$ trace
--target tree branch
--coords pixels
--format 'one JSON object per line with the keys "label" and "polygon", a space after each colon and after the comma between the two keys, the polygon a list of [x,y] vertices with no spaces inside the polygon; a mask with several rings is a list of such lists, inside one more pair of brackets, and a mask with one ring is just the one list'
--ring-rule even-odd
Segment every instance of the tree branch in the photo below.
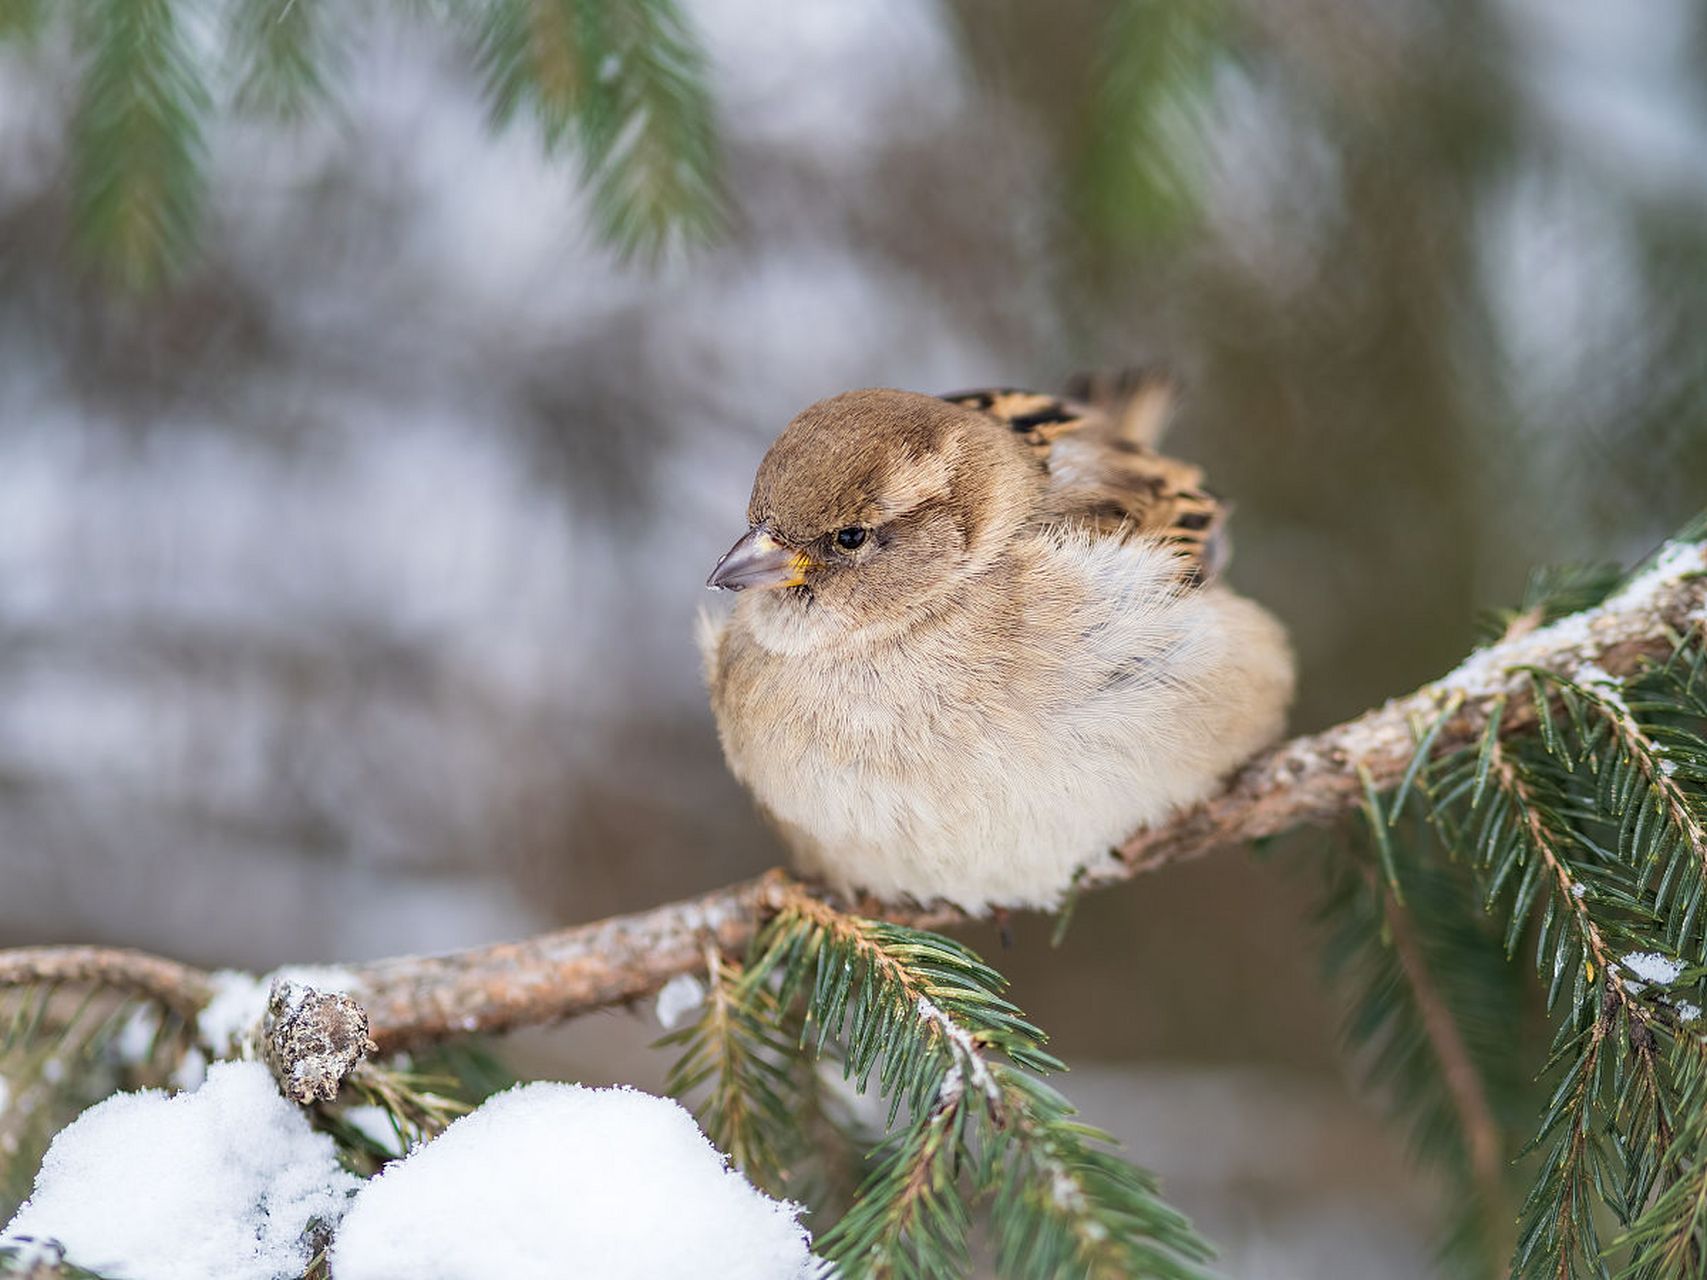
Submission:
{"label": "tree branch", "polygon": [[1457,1021],[1437,985],[1409,910],[1397,901],[1371,872],[1368,877],[1371,889],[1382,896],[1394,952],[1411,992],[1463,1134],[1467,1165],[1477,1190],[1476,1201],[1495,1238],[1503,1240],[1505,1223],[1499,1221],[1499,1211],[1505,1207],[1506,1143],[1489,1101],[1482,1078]]}
{"label": "tree branch", "polygon": [[146,997],[193,1021],[214,993],[209,974],[182,963],[140,951],[94,946],[46,946],[0,950],[0,988],[68,983],[97,985]]}
{"label": "tree branch", "polygon": [[[1494,698],[1522,687],[1524,667],[1543,667],[1571,677],[1590,664],[1617,676],[1670,653],[1678,637],[1707,620],[1707,544],[1673,544],[1645,571],[1599,607],[1505,639],[1475,653],[1448,676],[1341,725],[1293,740],[1255,759],[1223,792],[1165,824],[1138,833],[1079,879],[1081,889],[1108,885],[1217,848],[1336,818],[1362,802],[1361,767],[1380,791],[1399,783],[1424,729],[1440,719],[1433,748],[1444,753],[1478,740]],[[788,877],[776,871],[699,897],[527,939],[431,957],[402,957],[353,968],[351,989],[368,1013],[382,1053],[452,1036],[544,1023],[645,997],[675,975],[700,970],[708,944],[730,953],[742,949],[787,892]],[[0,953],[0,984],[77,979],[129,987],[181,1008],[205,1001],[212,988],[204,973],[139,953],[86,948],[40,948]],[[952,908],[860,902],[859,911],[929,928],[965,919]],[[1502,735],[1524,730],[1534,715],[1523,698],[1512,703],[1501,724]]]}

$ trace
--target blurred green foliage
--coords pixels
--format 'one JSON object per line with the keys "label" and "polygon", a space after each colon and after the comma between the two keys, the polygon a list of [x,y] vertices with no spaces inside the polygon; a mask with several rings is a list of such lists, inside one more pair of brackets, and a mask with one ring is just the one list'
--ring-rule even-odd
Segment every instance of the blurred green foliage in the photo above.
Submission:
{"label": "blurred green foliage", "polygon": [[[153,290],[181,270],[197,246],[207,175],[207,135],[219,115],[247,113],[287,122],[335,101],[341,78],[358,72],[344,57],[358,14],[317,0],[239,0],[211,14],[193,0],[81,0],[67,12],[48,13],[36,0],[6,0],[0,7],[0,39],[14,38],[46,49],[49,22],[68,21],[82,67],[73,146],[72,223],[77,245],[106,278],[128,292]],[[703,53],[676,0],[473,0],[438,3],[398,0],[399,12],[452,26],[480,64],[496,126],[507,124],[525,106],[551,151],[575,150],[600,231],[625,254],[654,258],[676,243],[702,241],[719,230],[724,216],[717,176],[718,145]]]}

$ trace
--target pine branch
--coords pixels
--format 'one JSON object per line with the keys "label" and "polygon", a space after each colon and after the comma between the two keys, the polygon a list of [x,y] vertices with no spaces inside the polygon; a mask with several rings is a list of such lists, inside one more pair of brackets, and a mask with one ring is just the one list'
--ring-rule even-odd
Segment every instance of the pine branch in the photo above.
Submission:
{"label": "pine branch", "polygon": [[405,1152],[436,1135],[459,1116],[472,1110],[472,1104],[457,1095],[459,1080],[449,1075],[401,1069],[367,1061],[357,1067],[347,1079],[356,1101],[381,1108],[392,1125],[399,1152]]}
{"label": "pine branch", "polygon": [[1084,221],[1106,239],[1126,246],[1182,229],[1197,220],[1202,197],[1201,142],[1198,137],[1218,66],[1228,57],[1231,8],[1221,0],[1203,0],[1190,4],[1155,3],[1150,0],[1123,0],[1111,10],[1103,34],[1086,151],[1081,161],[1077,195]]}
{"label": "pine branch", "polygon": [[235,0],[229,15],[230,30],[229,43],[238,68],[237,105],[243,109],[287,121],[299,118],[329,94],[323,68],[328,53],[329,23],[323,0]]}
{"label": "pine branch", "polygon": [[654,257],[675,242],[706,241],[723,226],[722,196],[715,177],[720,160],[703,52],[675,0],[491,0],[481,20],[478,36],[479,60],[495,122],[506,124],[525,108],[532,109],[550,151],[577,144],[596,219],[606,237],[629,254]]}
{"label": "pine branch", "polygon": [[1403,901],[1378,869],[1376,853],[1363,847],[1325,850],[1321,862],[1328,886],[1318,914],[1327,932],[1324,953],[1327,969],[1348,995],[1343,1038],[1359,1055],[1364,1077],[1408,1131],[1415,1155],[1444,1171],[1455,1194],[1454,1224],[1443,1249],[1443,1263],[1452,1274],[1490,1274],[1500,1269],[1511,1248],[1511,1211],[1517,1197],[1510,1181],[1511,1133],[1529,1107],[1528,1078],[1516,1050],[1526,1013],[1521,977],[1490,928],[1465,866],[1431,856],[1410,820],[1389,834],[1385,814],[1376,813],[1377,831],[1387,838]]}
{"label": "pine branch", "polygon": [[[1530,687],[1530,669],[1545,669],[1570,679],[1587,667],[1621,677],[1669,657],[1683,698],[1702,698],[1707,680],[1687,675],[1676,656],[1676,639],[1707,617],[1707,545],[1672,544],[1659,571],[1640,576],[1591,615],[1572,615],[1478,651],[1448,676],[1339,726],[1292,741],[1263,755],[1235,776],[1223,792],[1177,818],[1137,833],[1112,857],[1089,867],[1076,883],[1079,892],[1108,886],[1220,847],[1338,818],[1364,802],[1366,782],[1380,793],[1416,775],[1415,723],[1430,724],[1429,751],[1440,758],[1485,738],[1494,704]],[[793,890],[788,876],[776,872],[687,900],[513,942],[428,957],[401,957],[354,968],[355,992],[367,1010],[382,1054],[445,1039],[554,1021],[654,994],[670,977],[700,970],[708,943],[731,955],[740,954]],[[206,973],[138,953],[92,948],[32,948],[0,953],[0,987],[82,968],[89,980],[160,986],[180,1000],[204,1003],[210,991]],[[948,907],[862,902],[861,912],[924,927],[937,927],[966,918]],[[1502,738],[1536,728],[1535,706],[1527,700],[1502,711],[1494,726]],[[1707,770],[1707,751],[1667,741],[1666,758],[1692,770]]]}
{"label": "pine branch", "polygon": [[1610,563],[1540,566],[1529,575],[1521,602],[1516,609],[1492,610],[1484,616],[1481,629],[1484,642],[1518,638],[1569,614],[1592,608],[1600,604],[1624,581],[1623,567]]}
{"label": "pine branch", "polygon": [[[595,101],[603,39],[599,8],[593,0],[492,0],[481,16],[477,39],[478,59],[495,124],[508,125],[522,109],[532,108],[549,148],[559,148],[573,137],[584,112],[603,111],[602,97]],[[605,126],[586,124],[589,133],[597,132]]]}
{"label": "pine branch", "polygon": [[1640,774],[1639,786],[1626,777],[1622,787],[1632,791],[1618,839],[1625,856],[1633,855],[1638,845],[1652,845],[1652,855],[1646,861],[1647,872],[1658,876],[1653,907],[1665,922],[1665,941],[1698,964],[1707,960],[1707,804],[1702,793],[1707,780],[1707,645],[1682,646],[1662,668],[1623,686],[1623,695],[1583,694],[1595,702],[1623,748],[1622,766]]}
{"label": "pine branch", "polygon": [[187,258],[196,234],[202,197],[204,149],[201,126],[210,100],[179,26],[173,0],[85,0],[80,29],[89,50],[74,130],[72,187],[75,230],[85,250],[101,268],[128,289],[147,289],[165,278]]}
{"label": "pine branch", "polygon": [[[1057,1093],[1020,1070],[1053,1071],[1061,1065],[1043,1049],[1044,1035],[999,994],[1003,979],[968,950],[938,935],[843,914],[796,890],[756,944],[755,974],[775,974],[781,1003],[800,992],[807,1006],[802,1046],[845,1045],[844,1069],[863,1093],[870,1085],[890,1101],[890,1124],[904,1111],[909,1118],[880,1150],[877,1163],[846,1214],[818,1243],[825,1256],[849,1276],[931,1277],[966,1273],[970,1203],[994,1195],[1001,1275],[1196,1277],[1209,1251],[1184,1218],[1160,1200],[1153,1178],[1106,1151],[1107,1137],[1074,1121],[1072,1108]],[[970,1196],[959,1187],[964,1175],[974,1182]]]}
{"label": "pine branch", "polygon": [[[1470,806],[1469,819],[1484,826],[1485,867],[1490,869],[1495,889],[1521,867],[1523,873],[1511,902],[1508,941],[1514,944],[1538,897],[1546,902],[1537,936],[1536,965],[1547,985],[1550,1009],[1570,986],[1570,1013],[1561,1026],[1550,1068],[1564,1073],[1532,1145],[1537,1148],[1553,1140],[1526,1205],[1514,1270],[1520,1275],[1571,1277],[1597,1274],[1601,1249],[1596,1213],[1603,1200],[1598,1185],[1619,1160],[1599,1124],[1613,1076],[1609,1039],[1647,1037],[1647,1010],[1637,1002],[1614,958],[1609,928],[1590,908],[1591,882],[1609,908],[1622,904],[1621,886],[1610,873],[1592,880],[1577,864],[1570,831],[1562,814],[1566,801],[1562,788],[1554,789],[1534,765],[1519,762],[1494,738],[1484,754],[1485,804]],[[1650,1053],[1640,1052],[1632,1060],[1650,1098],[1656,1092]]]}
{"label": "pine branch", "polygon": [[[103,273],[127,290],[144,291],[168,281],[190,260],[197,241],[206,180],[205,127],[217,105],[295,122],[329,97],[329,66],[346,13],[322,0],[232,0],[215,13],[217,44],[191,39],[199,13],[190,0],[78,0],[70,15],[84,66],[71,146],[73,230],[76,244]],[[705,54],[678,0],[393,0],[419,17],[469,30],[495,124],[503,125],[525,111],[537,120],[549,153],[577,157],[597,231],[624,254],[653,258],[675,246],[708,241],[726,225],[724,198],[718,175],[721,157]],[[0,0],[0,37],[30,41],[59,13],[40,0]]]}
{"label": "pine branch", "polygon": [[[1530,1148],[1544,1150],[1539,1175],[1524,1205],[1514,1273],[1563,1280],[1607,1273],[1599,1214],[1608,1209],[1635,1240],[1635,1225],[1655,1198],[1671,1206],[1686,1203],[1697,1167],[1675,1149],[1678,1116],[1686,1116],[1688,1085],[1675,1069],[1679,1054],[1676,1009],[1650,980],[1635,981],[1650,966],[1682,972],[1684,962],[1650,949],[1662,939],[1688,940],[1700,900],[1700,798],[1690,791],[1625,700],[1619,679],[1590,665],[1574,680],[1536,667],[1527,670],[1530,736],[1502,738],[1503,699],[1497,703],[1480,748],[1462,750],[1426,785],[1444,843],[1477,868],[1487,903],[1503,910],[1508,951],[1531,931],[1550,1009],[1563,1010],[1547,1071],[1557,1081]],[[1707,656],[1699,631],[1682,640],[1670,662],[1641,676],[1635,684],[1657,692],[1643,707],[1685,708]],[[1706,720],[1697,719],[1692,736],[1673,716],[1673,741],[1700,749]],[[1638,1268],[1630,1273],[1681,1278],[1691,1273]]]}
{"label": "pine branch", "polygon": [[101,947],[61,946],[7,949],[0,949],[0,989],[52,984],[87,984],[144,997],[192,1021],[213,995],[210,974],[186,965],[139,951]]}
{"label": "pine branch", "polygon": [[705,58],[676,0],[624,0],[608,7],[607,20],[613,37],[611,51],[598,67],[598,83],[608,91],[609,109],[589,113],[588,166],[595,215],[608,238],[632,254],[653,258],[670,248],[674,239],[690,244],[710,240],[725,224],[722,196],[716,177],[720,159],[712,106],[705,84]]}
{"label": "pine branch", "polygon": [[193,1024],[163,1004],[109,988],[45,984],[0,990],[0,1142],[0,1221],[5,1221],[29,1193],[32,1177],[53,1135],[85,1108],[116,1090],[165,1084],[181,1064],[193,1041]]}
{"label": "pine branch", "polygon": [[801,1091],[792,1069],[793,1045],[779,1032],[783,1017],[775,995],[763,981],[709,947],[706,952],[707,991],[703,1015],[694,1023],[660,1040],[658,1045],[682,1050],[665,1083],[667,1093],[685,1100],[705,1090],[704,1100],[695,1109],[708,1138],[757,1184],[776,1195],[785,1192],[798,1152],[788,1138],[800,1131]]}
{"label": "pine branch", "polygon": [[[1630,1251],[1630,1262],[1620,1274],[1621,1280],[1700,1275],[1707,1266],[1707,1040],[1687,1023],[1676,1037],[1672,1066],[1681,1128],[1674,1137],[1669,1154],[1669,1183],[1614,1245]],[[1697,1010],[1690,1022],[1698,1028],[1701,1014]]]}
{"label": "pine branch", "polygon": [[[490,1096],[514,1085],[517,1081],[477,1045],[444,1046],[410,1058],[407,1065],[369,1061],[361,1063],[347,1077],[334,1105],[317,1104],[308,1111],[313,1124],[333,1138],[345,1165],[361,1176],[370,1176],[440,1133],[455,1119],[471,1111]],[[376,1133],[375,1117],[362,1113],[361,1108],[377,1110],[384,1126]]]}
{"label": "pine branch", "polygon": [[886,1280],[932,1280],[940,1276],[969,1274],[970,1201],[958,1188],[960,1168],[970,1161],[970,1110],[963,1090],[944,1097],[922,1120],[897,1132],[875,1152],[875,1165],[846,1214],[816,1242],[819,1253],[834,1264],[835,1274],[853,1277],[882,1277]]}
{"label": "pine branch", "polygon": [[985,1140],[999,1152],[993,1215],[999,1274],[1019,1280],[1036,1276],[1082,1276],[1117,1280],[1124,1277],[1206,1277],[1197,1264],[1213,1257],[1188,1220],[1160,1199],[1157,1181],[1148,1172],[1125,1162],[1105,1148],[1113,1139],[1074,1120],[1073,1107],[1047,1084],[998,1063],[990,1069],[1002,1092],[998,1115],[1008,1124],[1008,1141]]}

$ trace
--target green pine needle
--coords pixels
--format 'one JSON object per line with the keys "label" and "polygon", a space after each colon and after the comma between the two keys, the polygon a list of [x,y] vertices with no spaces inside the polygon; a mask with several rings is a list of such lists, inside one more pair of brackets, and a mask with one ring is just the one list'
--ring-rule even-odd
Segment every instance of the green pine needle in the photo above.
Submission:
{"label": "green pine needle", "polygon": [[793,1160],[800,1153],[788,1138],[799,1131],[799,1116],[805,1100],[799,1078],[790,1070],[794,1047],[780,1031],[782,1017],[773,991],[738,966],[725,962],[713,948],[708,956],[707,994],[700,1020],[659,1040],[659,1045],[682,1050],[666,1081],[666,1092],[681,1099],[704,1093],[696,1110],[707,1135],[753,1182],[776,1195],[784,1194],[789,1185]]}
{"label": "green pine needle", "polygon": [[[78,0],[72,16],[84,65],[71,146],[72,239],[87,260],[121,289],[141,293],[170,282],[195,255],[205,194],[206,130],[218,105],[293,123],[326,102],[348,14],[323,0],[235,0],[217,11],[219,44],[190,40],[189,29],[202,15],[192,0]],[[419,19],[472,30],[475,58],[496,127],[527,114],[537,123],[549,152],[578,163],[597,231],[624,255],[649,260],[716,238],[728,221],[719,172],[722,160],[703,46],[677,0],[393,0]],[[40,0],[0,0],[0,39],[31,40],[56,12]]]}
{"label": "green pine needle", "polygon": [[1442,1265],[1450,1274],[1472,1276],[1500,1273],[1512,1243],[1510,1226],[1518,1194],[1510,1164],[1516,1134],[1534,1105],[1521,1053],[1529,1007],[1520,969],[1506,957],[1499,934],[1480,908],[1480,896],[1466,865],[1434,856],[1427,833],[1414,815],[1394,814],[1403,819],[1390,834],[1394,871],[1407,892],[1403,904],[1387,888],[1368,838],[1324,857],[1325,889],[1318,915],[1324,930],[1324,966],[1347,997],[1343,1033],[1372,1089],[1407,1132],[1415,1156],[1443,1172],[1453,1192],[1452,1228],[1442,1246]]}
{"label": "green pine needle", "polygon": [[607,111],[599,80],[599,65],[607,39],[599,5],[592,0],[490,0],[479,17],[478,60],[495,124],[506,125],[525,109],[533,110],[549,148],[555,149],[573,140],[578,126],[587,138],[602,134],[608,126],[599,118]]}
{"label": "green pine needle", "polygon": [[125,993],[80,984],[44,984],[0,989],[0,1077],[6,1084],[0,1104],[0,1222],[7,1220],[29,1192],[43,1153],[55,1134],[85,1108],[118,1090],[166,1085],[193,1043],[193,1028],[171,1010]]}
{"label": "green pine needle", "polygon": [[[743,1167],[769,1167],[798,1119],[780,1059],[784,1051],[809,1058],[835,1048],[854,1087],[887,1098],[890,1134],[875,1153],[866,1177],[843,1216],[818,1239],[818,1248],[845,1276],[934,1277],[967,1273],[973,1208],[986,1199],[993,1203],[999,1273],[1005,1276],[1150,1276],[1195,1280],[1210,1252],[1183,1217],[1160,1200],[1153,1178],[1110,1153],[1105,1136],[1080,1124],[1061,1096],[1026,1072],[1058,1070],[1040,1031],[1000,994],[1004,980],[969,949],[940,935],[841,913],[797,891],[755,941],[752,963],[738,971],[711,957],[712,991],[698,1024],[666,1039],[685,1050],[670,1078],[672,1091],[703,1095],[702,1113],[715,1140],[741,1146]],[[801,1010],[792,1044],[776,1035],[796,1007]]]}
{"label": "green pine needle", "polygon": [[141,291],[158,285],[188,259],[196,237],[203,194],[203,122],[210,100],[178,21],[178,7],[169,0],[85,0],[80,31],[88,53],[74,130],[72,191],[74,228],[84,250],[101,270],[124,288]]}
{"label": "green pine needle", "polygon": [[329,95],[324,69],[332,32],[323,0],[236,0],[230,11],[230,43],[238,68],[237,105],[243,109],[283,120],[297,120]]}
{"label": "green pine needle", "polygon": [[[1707,888],[1707,656],[1698,633],[1691,633],[1670,659],[1623,680],[1579,683],[1541,669],[1523,670],[1535,732],[1503,735],[1504,709],[1497,704],[1480,745],[1419,769],[1419,789],[1429,798],[1431,822],[1452,856],[1473,872],[1479,897],[1500,917],[1508,954],[1528,942],[1557,1031],[1544,1075],[1551,1093],[1527,1149],[1540,1155],[1520,1216],[1512,1274],[1556,1280],[1609,1275],[1677,1280],[1702,1274],[1700,1195],[1707,1194],[1702,1142],[1699,1028],[1690,1021],[1703,998],[1701,975],[1707,971],[1702,904]],[[1669,964],[1679,970],[1676,981],[1660,984],[1642,974]]]}
{"label": "green pine needle", "polygon": [[596,220],[607,237],[632,257],[655,258],[678,246],[707,242],[721,230],[726,220],[717,174],[721,159],[701,46],[675,0],[619,0],[603,10],[611,44],[596,63],[597,107],[587,112],[587,169]]}
{"label": "green pine needle", "polygon": [[1099,47],[1104,50],[1078,186],[1083,219],[1096,234],[1118,245],[1139,246],[1155,237],[1175,233],[1197,222],[1203,194],[1202,141],[1204,121],[1218,68],[1231,56],[1232,9],[1221,0],[1200,0],[1187,4],[1162,3],[1158,0],[1120,0],[1110,14]]}
{"label": "green pine needle", "polygon": [[702,48],[675,0],[490,0],[479,24],[479,59],[494,120],[506,124],[526,108],[532,110],[550,150],[576,143],[599,229],[626,254],[653,259],[677,244],[704,242],[721,230],[725,216],[716,175],[720,158]]}

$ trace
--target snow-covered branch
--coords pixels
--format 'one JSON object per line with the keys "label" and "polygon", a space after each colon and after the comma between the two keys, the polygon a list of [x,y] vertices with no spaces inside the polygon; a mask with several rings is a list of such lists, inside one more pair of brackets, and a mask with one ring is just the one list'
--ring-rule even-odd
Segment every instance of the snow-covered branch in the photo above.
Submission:
{"label": "snow-covered branch", "polygon": [[[1583,671],[1621,676],[1671,651],[1678,637],[1707,619],[1707,543],[1677,543],[1601,606],[1540,626],[1514,625],[1502,641],[1478,651],[1447,676],[1347,722],[1284,744],[1253,761],[1218,795],[1168,823],[1139,833],[1080,878],[1080,889],[1105,886],[1220,847],[1335,818],[1361,802],[1366,785],[1384,791],[1400,783],[1422,733],[1433,732],[1431,750],[1442,753],[1478,740],[1496,700],[1525,688],[1525,668],[1544,668],[1572,678]],[[791,892],[787,876],[776,871],[699,897],[530,938],[437,956],[397,958],[352,968],[347,989],[365,1007],[382,1053],[465,1033],[493,1032],[556,1020],[651,995],[673,976],[702,969],[707,946],[739,951]],[[0,953],[0,984],[78,979],[118,985],[191,1008],[211,990],[208,975],[151,956],[89,948],[36,948]],[[860,902],[860,912],[930,928],[964,918],[949,907]],[[1514,700],[1500,721],[1501,734],[1520,732],[1534,717],[1525,700]]]}

